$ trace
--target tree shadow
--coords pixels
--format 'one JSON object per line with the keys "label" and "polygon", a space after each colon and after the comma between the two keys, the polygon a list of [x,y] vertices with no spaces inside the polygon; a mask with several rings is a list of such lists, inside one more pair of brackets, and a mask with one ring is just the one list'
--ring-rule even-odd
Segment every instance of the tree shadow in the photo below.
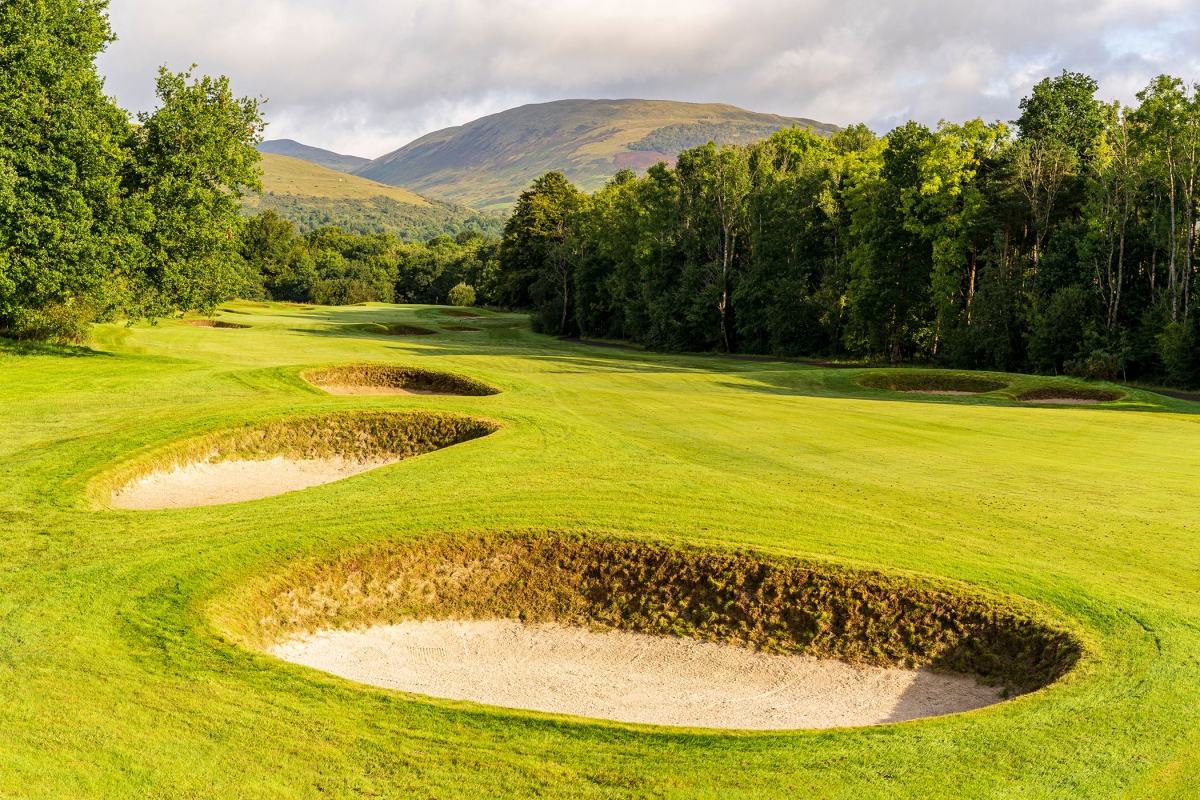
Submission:
{"label": "tree shadow", "polygon": [[991,706],[1004,700],[1001,687],[989,687],[967,676],[936,672],[923,668],[916,671],[915,680],[902,694],[884,722],[891,723],[956,714]]}
{"label": "tree shadow", "polygon": [[92,358],[97,357],[112,358],[112,354],[81,345],[57,344],[24,340],[9,339],[0,337],[0,355],[5,355],[17,357],[32,356],[46,356],[62,358]]}

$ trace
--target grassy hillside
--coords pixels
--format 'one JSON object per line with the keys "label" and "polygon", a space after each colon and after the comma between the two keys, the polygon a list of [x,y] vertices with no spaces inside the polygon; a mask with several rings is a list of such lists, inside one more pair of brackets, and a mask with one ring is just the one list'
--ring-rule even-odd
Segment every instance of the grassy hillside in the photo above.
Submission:
{"label": "grassy hillside", "polygon": [[621,167],[644,169],[662,159],[672,161],[679,150],[715,139],[722,142],[743,142],[762,137],[779,128],[799,124],[827,134],[837,127],[811,120],[756,113],[726,105],[640,100],[566,100],[515,108],[456,127],[434,132],[354,170],[358,174],[380,182],[409,187],[426,195],[482,209],[507,210],[535,176],[548,170],[560,170],[588,192],[597,189]]}
{"label": "grassy hillside", "polygon": [[249,197],[243,202],[246,213],[255,213],[269,207],[293,222],[301,232],[331,224],[358,233],[390,232],[408,240],[426,239],[443,233],[454,234],[465,229],[475,229],[487,233],[499,234],[503,224],[499,217],[442,201],[428,199],[406,189],[331,170],[296,158],[264,153],[262,159],[264,194],[260,197]]}
{"label": "grassy hillside", "polygon": [[[1135,391],[1106,406],[1030,407],[1003,396],[908,395],[860,385],[862,371],[593,348],[533,335],[518,316],[480,312],[472,333],[447,330],[445,309],[422,306],[319,308],[245,303],[221,315],[248,328],[200,328],[173,321],[99,327],[96,350],[0,345],[0,565],[0,794],[7,797],[806,798],[1195,798],[1200,780],[1200,572],[1196,510],[1200,505],[1200,405]],[[1083,660],[1057,684],[975,712],[875,727],[751,733],[622,724],[491,707],[370,687],[281,661],[234,640],[220,612],[254,611],[252,588],[292,570],[390,543],[437,542],[441,536],[549,530],[756,551],[1017,597],[1070,626],[1087,646]],[[497,421],[499,432],[339,482],[259,501],[171,511],[118,511],[93,504],[96,488],[159,448],[216,430],[355,409],[440,411]],[[504,390],[494,397],[330,396],[304,383],[299,374],[318,365],[379,362],[459,372]],[[376,335],[370,323],[418,325],[438,332],[416,338]]]}
{"label": "grassy hillside", "polygon": [[310,146],[288,139],[263,141],[257,148],[260,152],[291,157],[299,159],[342,172],[349,172],[368,163],[371,159],[362,157],[341,154],[320,148]]}

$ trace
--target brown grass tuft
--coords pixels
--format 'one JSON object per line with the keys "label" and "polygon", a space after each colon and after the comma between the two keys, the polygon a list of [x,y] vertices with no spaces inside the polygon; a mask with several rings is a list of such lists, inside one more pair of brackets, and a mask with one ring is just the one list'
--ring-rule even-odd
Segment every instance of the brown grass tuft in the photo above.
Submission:
{"label": "brown grass tuft", "polygon": [[1008,382],[996,378],[958,373],[919,370],[898,369],[866,373],[859,377],[857,382],[864,387],[902,392],[928,392],[945,391],[979,393],[992,392],[1006,387]]}
{"label": "brown grass tuft", "polygon": [[197,320],[181,320],[185,324],[200,327],[227,329],[246,329],[252,327],[248,325],[218,320],[201,319]]}

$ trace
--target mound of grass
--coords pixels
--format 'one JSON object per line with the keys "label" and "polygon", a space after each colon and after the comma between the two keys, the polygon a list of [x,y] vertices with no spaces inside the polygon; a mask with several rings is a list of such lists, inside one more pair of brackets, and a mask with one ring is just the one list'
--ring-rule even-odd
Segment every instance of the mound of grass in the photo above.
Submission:
{"label": "mound of grass", "polygon": [[1014,396],[1016,400],[1023,402],[1031,402],[1065,400],[1076,400],[1098,402],[1111,402],[1119,399],[1124,395],[1117,391],[1106,389],[1081,386],[1073,384],[1056,384],[1026,390]]}
{"label": "mound of grass", "polygon": [[360,552],[285,575],[255,594],[234,629],[242,638],[260,645],[320,629],[394,623],[404,619],[473,619],[508,618],[688,637],[747,646],[774,653],[791,653],[885,666],[928,666],[976,675],[1020,693],[1040,688],[1064,674],[1079,659],[1080,647],[1069,634],[1028,609],[926,582],[744,552],[684,549],[603,537],[540,534],[445,538]]}
{"label": "mound of grass", "polygon": [[196,320],[181,320],[185,324],[200,327],[228,329],[246,329],[253,326],[248,325],[217,320],[205,319],[200,319]]}
{"label": "mound of grass", "polygon": [[354,411],[341,413],[276,419],[257,425],[218,431],[171,444],[120,466],[92,482],[88,494],[102,503],[126,485],[155,472],[168,471],[194,463],[233,460],[264,460],[280,456],[297,460],[339,457],[354,461],[409,458],[483,436],[497,430],[495,423],[451,414],[427,412]]}
{"label": "mound of grass", "polygon": [[346,365],[310,370],[301,374],[301,378],[318,387],[337,386],[395,388],[420,393],[472,396],[485,396],[499,394],[500,390],[472,378],[452,373],[391,365],[363,363]]}
{"label": "mound of grass", "polygon": [[1008,382],[997,378],[967,373],[932,370],[905,369],[880,371],[867,373],[858,378],[857,382],[864,387],[902,392],[950,392],[983,393],[999,390],[1007,386]]}

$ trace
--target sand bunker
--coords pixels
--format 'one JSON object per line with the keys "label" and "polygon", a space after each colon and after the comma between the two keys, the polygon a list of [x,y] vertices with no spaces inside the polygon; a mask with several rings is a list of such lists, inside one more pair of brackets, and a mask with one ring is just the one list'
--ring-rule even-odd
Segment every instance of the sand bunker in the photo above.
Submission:
{"label": "sand bunker", "polygon": [[301,375],[303,379],[331,394],[344,395],[400,395],[409,394],[475,396],[484,396],[498,394],[499,390],[466,376],[446,372],[384,364],[363,363],[338,366],[307,371]]}
{"label": "sand bunker", "polygon": [[246,329],[252,326],[242,324],[234,323],[219,320],[201,319],[199,320],[182,320],[183,323],[191,326],[224,329]]}
{"label": "sand bunker", "polygon": [[468,327],[464,326],[442,326],[443,331],[444,330],[455,332],[482,332],[481,328]]}
{"label": "sand bunker", "polygon": [[131,484],[113,496],[112,507],[130,510],[155,510],[216,505],[270,497],[336,481],[392,463],[399,459],[380,459],[357,461],[340,458],[296,460],[277,457],[269,460],[253,461],[225,461],[213,463],[195,463],[167,472],[154,473]]}
{"label": "sand bunker", "polygon": [[1050,397],[1046,398],[1038,398],[1034,399],[1018,398],[1018,402],[1046,404],[1067,405],[1077,405],[1098,404],[1109,401],[1096,399],[1063,397]]}
{"label": "sand bunker", "polygon": [[171,444],[99,478],[94,490],[96,499],[122,509],[143,510],[207,506],[269,497],[347,478],[375,468],[483,436],[496,430],[496,423],[450,414],[420,411],[353,411],[340,413],[278,419],[252,426],[223,430]]}
{"label": "sand bunker", "polygon": [[998,688],[984,686],[971,677],[918,670],[853,666],[842,662],[790,655],[770,655],[742,647],[702,642],[694,639],[616,631],[598,633],[552,623],[528,626],[511,620],[407,622],[355,632],[323,632],[271,648],[279,658],[364,683],[443,698],[633,723],[739,729],[788,729],[870,725],[961,712],[994,704],[1002,699]]}

